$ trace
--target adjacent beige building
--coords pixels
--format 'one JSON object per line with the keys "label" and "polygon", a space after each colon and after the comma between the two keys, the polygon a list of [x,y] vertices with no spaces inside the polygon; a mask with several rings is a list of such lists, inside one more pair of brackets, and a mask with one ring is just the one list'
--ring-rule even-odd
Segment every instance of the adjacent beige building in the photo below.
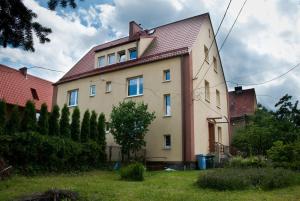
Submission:
{"label": "adjacent beige building", "polygon": [[[94,110],[98,113],[103,112],[108,119],[113,106],[124,100],[143,101],[149,105],[149,110],[155,112],[156,118],[151,125],[146,137],[146,156],[149,163],[162,163],[181,165],[189,165],[194,164],[197,154],[218,154],[229,145],[228,120],[228,97],[227,88],[217,46],[214,40],[214,34],[209,14],[208,13],[164,25],[151,29],[144,29],[134,22],[129,23],[129,36],[94,47],[61,79],[55,85],[54,102],[61,107],[66,103],[71,108],[78,106],[82,112],[87,109]],[[107,139],[107,146],[116,145],[112,136],[108,132]]]}

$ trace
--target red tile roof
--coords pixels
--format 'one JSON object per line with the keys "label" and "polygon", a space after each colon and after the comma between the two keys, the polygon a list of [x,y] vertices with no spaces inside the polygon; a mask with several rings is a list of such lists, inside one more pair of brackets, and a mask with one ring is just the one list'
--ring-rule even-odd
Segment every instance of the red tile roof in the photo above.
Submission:
{"label": "red tile roof", "polygon": [[[4,99],[8,104],[15,104],[24,107],[28,99],[29,100],[33,100],[35,103],[36,109],[40,111],[41,104],[46,103],[50,112],[52,104],[53,89],[52,82],[43,79],[27,74],[27,78],[18,70],[13,69],[7,66],[0,64],[0,99]],[[39,100],[34,100],[31,89],[35,89],[37,93]]]}
{"label": "red tile roof", "polygon": [[232,118],[245,116],[243,115],[251,115],[255,113],[257,103],[255,89],[253,88],[251,89],[242,90],[242,92],[240,93],[235,92],[237,91],[230,91],[229,94],[230,116]]}
{"label": "red tile roof", "polygon": [[128,37],[121,38],[92,48],[80,61],[76,63],[72,69],[63,76],[64,77],[55,84],[57,84],[88,76],[95,74],[103,73],[108,71],[113,70],[112,68],[130,67],[144,62],[146,60],[149,62],[172,57],[188,53],[195,41],[198,35],[201,26],[204,20],[209,20],[209,13],[204,14],[200,15],[168,24],[154,28],[154,33],[150,35],[147,35],[147,30],[145,30],[138,35],[144,37],[150,36],[154,38],[153,42],[149,46],[144,54],[134,62],[130,61],[125,62],[112,65],[104,67],[100,69],[95,69],[95,52],[134,41],[139,40],[140,37],[136,37],[135,39],[131,39]]}

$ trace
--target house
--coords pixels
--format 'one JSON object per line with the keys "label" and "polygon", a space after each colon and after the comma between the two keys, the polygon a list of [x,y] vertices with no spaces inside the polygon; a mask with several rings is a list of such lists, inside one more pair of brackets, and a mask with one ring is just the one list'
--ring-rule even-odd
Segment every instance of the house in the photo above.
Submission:
{"label": "house", "polygon": [[247,123],[247,117],[253,115],[254,115],[255,112],[257,108],[257,102],[255,90],[254,88],[248,89],[244,89],[240,86],[236,87],[235,86],[235,90],[229,92],[230,117],[230,119],[231,141],[235,134],[237,129],[244,127]]}
{"label": "house", "polygon": [[[124,100],[142,101],[148,104],[150,111],[155,111],[156,118],[151,125],[146,137],[146,158],[149,165],[161,164],[173,165],[177,167],[194,167],[197,154],[215,154],[217,146],[229,146],[228,105],[228,93],[221,62],[216,43],[214,43],[214,33],[209,14],[205,13],[201,15],[163,25],[149,29],[144,29],[137,23],[133,21],[129,23],[129,36],[93,47],[82,59],[55,84],[54,95],[57,104],[61,107],[67,103],[71,109],[77,105],[81,111],[94,110],[98,113],[104,112],[108,119],[113,106]],[[107,137],[107,145],[112,147],[116,145],[110,133]]]}
{"label": "house", "polygon": [[39,111],[42,104],[46,103],[50,112],[52,105],[53,88],[52,84],[54,83],[48,81],[29,74],[27,73],[27,69],[28,68],[24,67],[18,70],[9,67],[4,65],[0,64],[0,99],[4,99],[7,104],[8,114],[12,109],[13,105],[18,105],[21,111],[25,106],[27,101],[32,100],[35,104],[37,111]]}

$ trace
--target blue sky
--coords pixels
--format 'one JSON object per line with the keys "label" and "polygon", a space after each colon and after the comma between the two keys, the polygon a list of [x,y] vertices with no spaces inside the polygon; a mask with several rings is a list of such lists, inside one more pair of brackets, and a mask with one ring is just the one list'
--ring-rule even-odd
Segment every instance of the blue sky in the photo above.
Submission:
{"label": "blue sky", "polygon": [[[170,22],[201,14],[205,12],[210,13],[215,31],[230,0],[117,0],[90,0],[78,1],[77,9],[58,9],[54,11],[48,11],[45,0],[22,0],[28,7],[38,14],[38,21],[42,24],[51,28],[53,32],[50,36],[51,42],[43,45],[35,41],[36,53],[26,52],[20,49],[6,48],[0,48],[0,62],[15,68],[26,66],[41,66],[61,70],[66,72],[93,46],[128,34],[128,22],[134,20],[139,23],[145,28],[150,28]],[[244,9],[225,45],[221,52],[222,63],[227,80],[245,84],[261,82],[268,80],[286,71],[300,61],[300,0],[248,0]],[[277,99],[287,93],[300,99],[300,67],[284,77],[264,85],[255,86],[259,102],[272,108]],[[216,41],[220,46],[235,18],[244,0],[233,0]],[[35,69],[31,69],[29,73],[33,74],[52,81],[56,81],[64,74]],[[228,84],[230,89],[235,86]],[[254,86],[247,86],[244,88],[250,88]]]}

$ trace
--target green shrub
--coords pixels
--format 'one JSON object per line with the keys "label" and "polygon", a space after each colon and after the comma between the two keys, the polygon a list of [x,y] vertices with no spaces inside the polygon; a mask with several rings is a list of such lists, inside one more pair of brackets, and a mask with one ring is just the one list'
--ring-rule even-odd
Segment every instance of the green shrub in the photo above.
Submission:
{"label": "green shrub", "polygon": [[36,119],[36,111],[34,102],[33,102],[30,100],[29,99],[26,103],[24,111],[23,116],[21,123],[21,131],[26,132],[32,131],[36,131],[37,124]]}
{"label": "green shrub", "polygon": [[244,158],[240,156],[236,156],[238,157],[234,157],[229,160],[229,167],[241,168],[250,167],[254,167],[258,168],[265,167],[267,166],[267,162],[265,158],[261,156],[255,156]]}
{"label": "green shrub", "polygon": [[143,181],[144,179],[144,173],[145,169],[143,165],[140,163],[134,163],[125,167],[120,170],[121,179],[126,180],[139,181]]}
{"label": "green shrub", "polygon": [[61,111],[61,117],[59,123],[60,131],[60,135],[63,137],[69,138],[71,137],[70,124],[70,114],[68,106],[65,103]]}
{"label": "green shrub", "polygon": [[44,135],[48,135],[49,130],[49,126],[48,121],[49,121],[48,116],[48,110],[47,105],[48,104],[44,103],[41,105],[40,116],[37,123],[37,130],[39,133]]}
{"label": "green shrub", "polygon": [[71,138],[75,141],[79,142],[80,140],[80,111],[78,107],[75,107],[72,114],[71,131]]}
{"label": "green shrub", "polygon": [[4,130],[5,128],[7,111],[6,110],[6,102],[4,100],[0,99],[0,134],[4,134]]}
{"label": "green shrub", "polygon": [[282,169],[264,168],[248,168],[244,169],[234,168],[226,168],[224,169],[216,169],[205,173],[198,178],[197,184],[202,188],[210,188],[220,190],[241,190],[251,188],[260,188],[264,189],[269,190],[277,188],[281,188],[296,184],[295,178],[297,174],[289,170]]}
{"label": "green shrub", "polygon": [[90,114],[89,110],[86,110],[84,114],[81,126],[81,142],[87,142],[90,137]]}
{"label": "green shrub", "polygon": [[49,135],[52,136],[57,136],[61,135],[58,133],[60,133],[59,124],[60,110],[58,105],[54,105],[52,109],[52,111],[49,117]]}

